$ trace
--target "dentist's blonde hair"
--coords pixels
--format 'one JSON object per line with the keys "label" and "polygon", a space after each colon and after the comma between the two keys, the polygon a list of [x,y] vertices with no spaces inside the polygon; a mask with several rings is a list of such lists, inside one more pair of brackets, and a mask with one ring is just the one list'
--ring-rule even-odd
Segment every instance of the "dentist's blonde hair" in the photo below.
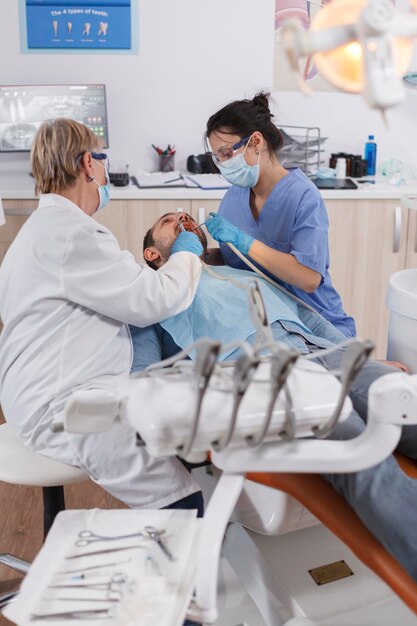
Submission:
{"label": "dentist's blonde hair", "polygon": [[88,128],[82,124],[73,120],[65,118],[59,118],[54,120],[49,120],[42,123],[37,132],[31,149],[31,162],[32,172],[35,179],[35,193],[57,193],[74,186],[80,173],[81,156],[87,152],[98,151],[102,148],[102,141]]}

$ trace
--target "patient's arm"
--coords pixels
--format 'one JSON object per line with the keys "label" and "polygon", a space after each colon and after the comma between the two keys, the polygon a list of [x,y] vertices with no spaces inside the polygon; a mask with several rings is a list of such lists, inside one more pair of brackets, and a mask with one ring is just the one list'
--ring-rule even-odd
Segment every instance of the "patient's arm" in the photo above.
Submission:
{"label": "patient's arm", "polygon": [[225,264],[219,248],[215,247],[217,248],[209,248],[207,249],[207,253],[205,258],[205,262],[209,265],[223,265]]}
{"label": "patient's arm", "polygon": [[132,338],[133,352],[133,359],[131,372],[139,371],[144,369],[155,362],[159,362],[162,358],[162,345],[160,335],[160,326],[156,324],[144,328],[140,328],[133,326],[129,326]]}
{"label": "patient's arm", "polygon": [[180,349],[175,343],[172,338],[158,323],[144,328],[129,326],[131,334],[133,347],[133,359],[131,373],[143,370],[147,367],[152,364],[168,358],[178,353]]}

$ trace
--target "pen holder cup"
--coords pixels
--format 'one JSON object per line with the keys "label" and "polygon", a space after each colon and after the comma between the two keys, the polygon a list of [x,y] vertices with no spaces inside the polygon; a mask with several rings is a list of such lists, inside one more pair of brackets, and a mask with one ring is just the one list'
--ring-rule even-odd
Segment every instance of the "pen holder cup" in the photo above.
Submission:
{"label": "pen holder cup", "polygon": [[163,172],[167,172],[174,171],[175,167],[175,156],[174,154],[168,155],[170,154],[166,155],[160,155],[159,158],[159,171]]}

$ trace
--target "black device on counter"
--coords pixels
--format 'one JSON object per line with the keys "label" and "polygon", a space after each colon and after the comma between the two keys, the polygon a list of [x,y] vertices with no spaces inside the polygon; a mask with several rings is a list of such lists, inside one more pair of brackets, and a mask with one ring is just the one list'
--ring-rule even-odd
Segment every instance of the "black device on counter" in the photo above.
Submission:
{"label": "black device on counter", "polygon": [[346,160],[346,175],[355,178],[359,178],[367,175],[367,171],[368,165],[367,161],[360,156],[342,152],[337,153],[332,153],[329,162],[329,167],[335,169],[336,165],[338,159],[342,158]]}
{"label": "black device on counter", "polygon": [[126,186],[128,185],[130,181],[130,177],[128,172],[121,172],[115,173],[109,172],[110,183],[118,187]]}
{"label": "black device on counter", "polygon": [[187,159],[187,168],[189,172],[197,174],[206,173],[218,173],[220,171],[214,163],[212,159],[210,154],[201,154],[197,155],[190,155]]}
{"label": "black device on counter", "polygon": [[341,190],[356,189],[358,188],[357,184],[348,178],[344,179],[330,178],[312,178],[312,180],[319,189],[329,189],[327,190],[336,189]]}

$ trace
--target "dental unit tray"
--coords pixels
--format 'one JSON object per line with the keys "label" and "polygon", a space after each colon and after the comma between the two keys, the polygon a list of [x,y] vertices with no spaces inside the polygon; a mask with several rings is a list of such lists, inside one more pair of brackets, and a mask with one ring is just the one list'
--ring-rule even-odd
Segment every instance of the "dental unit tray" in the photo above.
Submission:
{"label": "dental unit tray", "polygon": [[[192,429],[196,395],[196,380],[193,361],[181,361],[172,367],[151,372],[141,377],[128,379],[114,391],[88,390],[75,392],[66,407],[64,426],[70,432],[97,432],[109,428],[116,418],[128,422],[137,432],[151,456],[179,455],[196,462],[205,458],[206,452],[217,446],[229,429],[233,405],[233,382],[234,364],[216,366],[203,397],[197,426],[190,452],[184,451]],[[313,429],[320,429],[330,421],[340,400],[342,385],[336,378],[321,366],[310,361],[301,359],[296,362],[274,404],[269,425],[262,441],[288,440],[288,420],[292,420],[295,427],[289,438],[314,436]],[[259,364],[241,400],[229,446],[247,444],[262,431],[271,395],[271,374],[272,360],[267,359]],[[352,409],[350,398],[345,398],[338,420],[346,419]]]}
{"label": "dental unit tray", "polygon": [[[156,456],[179,454],[189,436],[195,393],[195,380],[180,373],[162,376],[150,376],[131,381],[130,392],[126,401],[125,410],[130,424],[134,426],[146,444],[149,455]],[[339,398],[341,386],[338,380],[319,365],[307,361],[295,365],[287,381],[292,400],[296,426],[296,437],[312,436],[312,428],[324,424],[330,419]],[[227,376],[227,368],[223,368],[221,376],[217,371],[213,374],[203,401],[198,429],[192,448],[194,453],[207,451],[224,436],[232,410],[231,376]],[[270,394],[270,376],[271,362],[260,364],[241,402],[231,445],[242,445],[261,428],[268,405]],[[271,422],[265,441],[281,439],[286,425],[286,399],[284,389],[279,395],[274,408]],[[352,409],[351,402],[346,399],[340,419],[347,418]]]}

